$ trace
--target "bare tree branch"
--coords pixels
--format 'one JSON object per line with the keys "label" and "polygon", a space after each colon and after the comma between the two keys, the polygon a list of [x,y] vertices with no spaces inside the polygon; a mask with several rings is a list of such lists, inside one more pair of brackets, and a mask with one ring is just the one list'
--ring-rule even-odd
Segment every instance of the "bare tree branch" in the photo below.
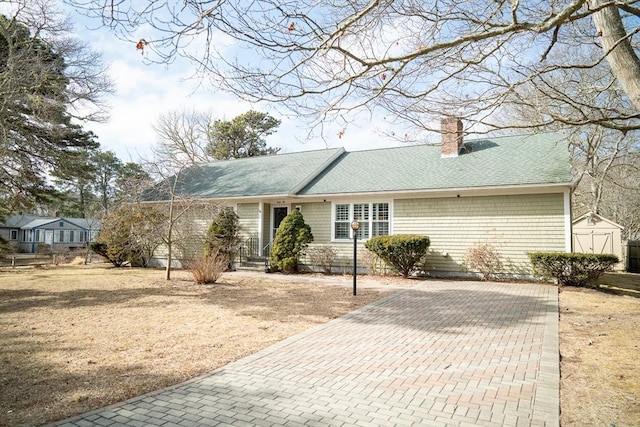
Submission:
{"label": "bare tree branch", "polygon": [[625,110],[606,112],[584,103],[580,108],[594,110],[580,118],[551,115],[546,119],[569,125],[595,122],[616,129],[637,129],[640,104],[640,64],[632,38],[638,29],[637,20],[626,19],[637,15],[636,1],[593,0],[493,1],[460,1],[417,2],[410,0],[359,0],[354,2],[302,0],[236,2],[227,0],[169,2],[158,0],[148,2],[91,0],[66,0],[90,16],[98,17],[118,34],[135,41],[142,30],[151,50],[147,61],[171,63],[178,55],[192,60],[200,73],[214,85],[252,102],[267,101],[285,105],[298,116],[307,118],[311,125],[320,126],[326,121],[347,121],[360,111],[371,113],[384,112],[391,121],[399,120],[418,128],[429,129],[434,118],[448,112],[462,116],[478,131],[498,129],[497,118],[505,99],[513,98],[522,87],[556,80],[562,70],[600,67],[604,60],[610,65],[628,103]]}

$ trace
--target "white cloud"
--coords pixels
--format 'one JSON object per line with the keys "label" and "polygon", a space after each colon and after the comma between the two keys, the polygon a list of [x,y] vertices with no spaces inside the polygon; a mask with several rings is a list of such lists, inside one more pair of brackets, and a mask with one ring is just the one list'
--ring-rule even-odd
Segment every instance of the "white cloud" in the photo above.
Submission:
{"label": "white cloud", "polygon": [[80,38],[88,42],[93,49],[101,53],[110,70],[110,74],[116,85],[116,94],[108,100],[111,106],[109,122],[103,123],[88,123],[84,126],[96,134],[103,150],[112,150],[122,161],[134,161],[150,156],[150,149],[157,141],[153,126],[160,114],[178,110],[194,110],[210,112],[217,118],[228,120],[252,108],[269,113],[281,119],[282,123],[277,132],[269,137],[268,145],[282,148],[282,152],[290,152],[343,146],[351,151],[397,145],[398,142],[383,137],[375,131],[383,121],[369,118],[348,124],[342,137],[337,137],[344,125],[336,123],[326,123],[323,130],[324,139],[317,135],[308,139],[309,129],[305,123],[294,118],[280,116],[271,105],[253,105],[233,98],[228,94],[214,91],[205,80],[200,86],[198,81],[191,78],[196,67],[182,58],[169,65],[146,64],[143,56],[133,43],[120,40],[106,28],[99,28],[98,23],[90,21],[71,11],[71,18],[76,20],[76,30]]}

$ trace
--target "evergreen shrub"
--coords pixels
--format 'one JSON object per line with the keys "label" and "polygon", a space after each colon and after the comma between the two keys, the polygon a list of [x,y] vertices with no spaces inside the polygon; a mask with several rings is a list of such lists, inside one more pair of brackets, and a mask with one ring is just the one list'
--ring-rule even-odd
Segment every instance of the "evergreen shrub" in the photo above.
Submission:
{"label": "evergreen shrub", "polygon": [[611,254],[564,253],[560,252],[535,252],[528,254],[533,267],[534,275],[543,278],[552,278],[556,279],[558,284],[566,286],[588,287],[594,285],[597,280],[604,272],[612,269],[615,264],[619,262],[619,258]]}
{"label": "evergreen shrub", "polygon": [[391,266],[405,278],[415,271],[420,263],[426,255],[430,244],[430,240],[428,236],[407,234],[400,234],[398,235],[376,236],[365,242],[365,247]]}
{"label": "evergreen shrub", "polygon": [[282,221],[277,231],[270,254],[270,266],[273,271],[281,271],[287,273],[292,273],[297,271],[298,262],[301,255],[303,255],[309,243],[313,242],[313,237],[310,226],[304,222],[303,216],[298,210],[294,210],[291,214],[287,215]]}

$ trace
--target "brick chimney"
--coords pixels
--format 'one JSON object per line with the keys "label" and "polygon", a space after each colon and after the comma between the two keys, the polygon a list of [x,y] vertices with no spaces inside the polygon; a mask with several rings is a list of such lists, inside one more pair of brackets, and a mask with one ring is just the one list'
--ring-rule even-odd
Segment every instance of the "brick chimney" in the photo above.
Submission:
{"label": "brick chimney", "polygon": [[457,157],[463,142],[463,125],[461,120],[457,117],[448,116],[441,119],[441,132],[442,138],[441,157],[445,158],[450,157]]}

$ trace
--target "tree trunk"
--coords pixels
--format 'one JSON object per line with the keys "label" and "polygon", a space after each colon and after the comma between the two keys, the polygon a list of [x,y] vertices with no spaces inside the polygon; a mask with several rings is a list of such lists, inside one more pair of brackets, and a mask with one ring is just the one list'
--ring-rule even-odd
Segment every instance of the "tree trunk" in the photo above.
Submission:
{"label": "tree trunk", "polygon": [[172,190],[171,197],[169,203],[169,213],[167,234],[166,238],[167,252],[167,262],[165,274],[165,280],[171,280],[172,249],[172,235],[174,220],[174,203],[175,197]]}
{"label": "tree trunk", "polygon": [[[601,35],[602,46],[611,69],[625,92],[634,104],[636,108],[640,109],[640,60],[632,47],[623,24],[618,8],[615,6],[609,6],[593,14],[594,25]],[[591,7],[595,8],[609,0],[590,0]]]}
{"label": "tree trunk", "polygon": [[602,189],[602,177],[597,178],[593,177],[591,183],[591,206],[590,211],[595,214],[599,214],[599,205],[601,197]]}
{"label": "tree trunk", "polygon": [[172,252],[172,245],[170,241],[167,244],[167,263],[165,273],[165,280],[170,281],[168,280],[171,280],[170,274],[171,275]]}

